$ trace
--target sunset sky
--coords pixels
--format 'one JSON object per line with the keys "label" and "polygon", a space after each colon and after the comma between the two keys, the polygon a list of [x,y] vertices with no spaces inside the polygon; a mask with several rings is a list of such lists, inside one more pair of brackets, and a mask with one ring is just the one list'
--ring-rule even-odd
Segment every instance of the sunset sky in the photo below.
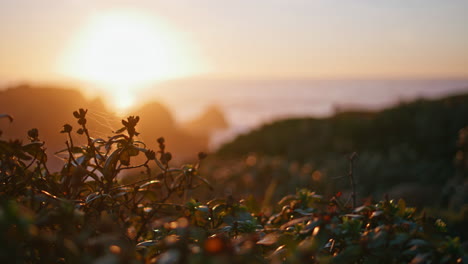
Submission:
{"label": "sunset sky", "polygon": [[[198,76],[209,78],[261,78],[265,79],[286,78],[468,78],[468,0],[397,0],[387,1],[365,0],[345,1],[339,0],[242,0],[230,1],[208,0],[173,0],[167,1],[145,0],[136,1],[30,0],[1,0],[0,5],[0,80],[58,80],[68,78],[110,81],[111,76],[134,70],[139,72],[117,81],[129,81]],[[116,65],[120,60],[132,67],[117,66],[103,73],[103,68]],[[108,32],[113,25],[126,30]],[[126,40],[127,36],[139,42],[137,46]],[[147,27],[144,32],[137,29]],[[116,50],[108,50],[115,45]],[[147,61],[137,61],[141,57]]]}

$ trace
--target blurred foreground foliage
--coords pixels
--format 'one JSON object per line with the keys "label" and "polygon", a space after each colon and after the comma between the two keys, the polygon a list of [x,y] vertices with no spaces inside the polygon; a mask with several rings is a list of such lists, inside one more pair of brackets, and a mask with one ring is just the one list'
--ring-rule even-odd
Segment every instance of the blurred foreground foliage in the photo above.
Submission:
{"label": "blurred foreground foliage", "polygon": [[[46,144],[40,140],[39,130],[31,129],[28,133],[29,142],[0,140],[0,263],[306,263],[468,263],[466,252],[458,238],[449,236],[443,220],[430,217],[407,206],[404,200],[395,201],[388,199],[375,203],[369,202],[355,208],[348,203],[341,192],[326,198],[305,188],[284,197],[273,207],[263,208],[252,195],[239,201],[229,195],[206,201],[196,200],[196,190],[206,191],[212,189],[211,185],[199,172],[199,165],[205,154],[199,153],[197,163],[171,167],[172,154],[168,152],[164,138],[157,139],[159,150],[149,150],[143,142],[136,140],[139,117],[131,116],[121,122],[123,126],[108,138],[93,138],[87,128],[87,110],[81,109],[72,113],[78,122],[78,130],[66,123],[61,131],[67,138],[64,150],[56,153],[64,158],[64,166],[59,173],[51,173],[47,167]],[[75,133],[86,139],[87,144],[80,146],[74,144]],[[141,175],[128,179],[119,177],[129,171],[138,171]]]}

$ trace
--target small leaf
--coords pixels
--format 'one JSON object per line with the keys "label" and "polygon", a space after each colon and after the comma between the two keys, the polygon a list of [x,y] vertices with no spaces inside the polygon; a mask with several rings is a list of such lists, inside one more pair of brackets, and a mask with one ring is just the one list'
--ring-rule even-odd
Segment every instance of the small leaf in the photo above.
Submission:
{"label": "small leaf", "polygon": [[125,150],[121,152],[119,159],[122,164],[128,166],[130,163],[130,155],[128,151],[126,150]]}
{"label": "small leaf", "polygon": [[116,167],[115,169],[115,167],[119,158],[121,149],[117,149],[107,158],[105,164],[103,168],[103,175],[106,180],[110,181],[113,179]]}
{"label": "small leaf", "polygon": [[12,121],[13,123],[13,119],[14,120],[12,116],[7,114],[0,114],[0,118],[8,118],[11,124]]}
{"label": "small leaf", "polygon": [[143,152],[145,153],[145,155],[148,160],[154,160],[156,157],[156,155],[154,151],[152,150],[147,150]]}
{"label": "small leaf", "polygon": [[315,210],[312,208],[308,208],[305,210],[298,208],[299,209],[295,209],[294,212],[301,214],[303,216],[308,216],[312,215]]}
{"label": "small leaf", "polygon": [[413,239],[408,242],[408,246],[415,246],[420,247],[429,245],[430,244],[426,241],[422,239]]}
{"label": "small leaf", "polygon": [[139,150],[137,148],[133,147],[129,147],[127,150],[129,154],[129,156],[137,156],[139,154]]}
{"label": "small leaf", "polygon": [[83,153],[83,149],[80,147],[75,146],[71,148],[71,152],[74,153]]}
{"label": "small leaf", "polygon": [[148,241],[144,241],[137,244],[136,247],[147,247],[151,246],[156,245],[158,241],[156,240],[146,240]]}
{"label": "small leaf", "polygon": [[369,206],[361,206],[356,208],[355,208],[353,212],[358,213],[360,212],[372,210]]}
{"label": "small leaf", "polygon": [[207,206],[203,205],[199,206],[198,205],[197,210],[204,213],[209,213],[209,208]]}
{"label": "small leaf", "polygon": [[378,217],[384,214],[384,212],[380,210],[376,211],[375,211],[371,214],[370,218],[373,218]]}
{"label": "small leaf", "polygon": [[292,200],[296,200],[298,198],[294,195],[288,195],[284,197],[283,197],[279,203],[277,204],[282,205],[284,205],[288,203]]}
{"label": "small leaf", "polygon": [[33,157],[41,161],[46,162],[47,160],[47,156],[43,150],[42,149],[43,142],[32,142],[34,143],[27,144],[23,146],[23,151],[29,154]]}
{"label": "small leaf", "polygon": [[363,216],[358,214],[346,214],[343,216],[353,219],[359,219],[363,218]]}
{"label": "small leaf", "polygon": [[284,224],[279,228],[283,230],[284,230],[288,227],[293,226],[297,224],[305,222],[311,219],[311,217],[307,216],[306,217],[302,217],[300,218],[294,219]]}
{"label": "small leaf", "polygon": [[427,263],[426,259],[431,255],[430,253],[427,253],[423,254],[419,254],[414,257],[410,263],[411,264],[418,264]]}
{"label": "small leaf", "polygon": [[270,246],[274,244],[278,241],[279,235],[275,233],[270,233],[263,237],[262,239],[257,242],[257,244]]}
{"label": "small leaf", "polygon": [[195,176],[208,186],[211,191],[215,190],[214,189],[214,188],[206,178],[202,177],[199,175],[195,175]]}
{"label": "small leaf", "polygon": [[98,193],[94,193],[92,194],[91,194],[86,198],[85,203],[90,203],[95,200],[99,198],[112,197],[108,194],[102,194]]}
{"label": "small leaf", "polygon": [[113,132],[117,134],[124,132],[126,129],[126,127],[123,127],[115,131]]}
{"label": "small leaf", "polygon": [[63,127],[62,131],[59,132],[61,133],[70,133],[72,130],[72,126],[68,124],[65,124]]}
{"label": "small leaf", "polygon": [[30,129],[28,132],[28,136],[32,141],[33,139],[33,141],[38,139],[39,133],[37,128],[32,128],[34,129]]}
{"label": "small leaf", "polygon": [[157,180],[152,180],[148,182],[143,184],[139,187],[140,189],[153,185],[157,185],[158,187],[161,186],[161,181]]}
{"label": "small leaf", "polygon": [[277,257],[281,259],[283,256],[287,254],[287,249],[285,245],[282,245],[278,247],[270,256],[270,258],[274,258]]}

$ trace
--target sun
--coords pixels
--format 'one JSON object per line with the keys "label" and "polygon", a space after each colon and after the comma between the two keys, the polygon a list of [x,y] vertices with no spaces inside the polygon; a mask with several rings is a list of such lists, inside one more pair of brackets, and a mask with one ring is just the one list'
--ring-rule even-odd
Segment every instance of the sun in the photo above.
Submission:
{"label": "sun", "polygon": [[115,107],[120,109],[132,106],[134,101],[135,91],[154,81],[185,77],[199,73],[201,66],[190,52],[186,41],[182,40],[175,30],[171,29],[168,25],[155,17],[141,11],[129,10],[113,10],[93,16],[87,25],[78,33],[65,53],[64,59],[60,66],[60,71],[70,77],[97,84],[105,89],[106,93],[111,96]]}

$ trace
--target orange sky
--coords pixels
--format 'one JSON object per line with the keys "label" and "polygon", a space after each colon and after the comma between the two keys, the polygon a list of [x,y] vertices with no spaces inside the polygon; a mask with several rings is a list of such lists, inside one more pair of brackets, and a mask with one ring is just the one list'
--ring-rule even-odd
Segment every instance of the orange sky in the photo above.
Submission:
{"label": "orange sky", "polygon": [[[60,63],[67,52],[72,54],[77,37],[92,19],[115,10],[131,10],[140,16],[151,17],[171,30],[170,39],[179,48],[166,53],[185,52],[182,59],[171,55],[164,64],[191,65],[192,69],[179,74],[182,78],[194,75],[210,78],[260,78],[264,79],[287,78],[468,78],[468,36],[467,31],[468,19],[465,12],[468,8],[468,1],[402,0],[384,1],[360,0],[356,1],[296,0],[249,1],[243,0],[229,2],[210,0],[188,1],[110,1],[51,0],[47,2],[31,0],[2,0],[0,6],[0,80],[59,80],[71,77],[63,74]],[[162,64],[137,64],[141,67],[163,68]],[[71,78],[81,78],[79,74],[72,74]]]}

